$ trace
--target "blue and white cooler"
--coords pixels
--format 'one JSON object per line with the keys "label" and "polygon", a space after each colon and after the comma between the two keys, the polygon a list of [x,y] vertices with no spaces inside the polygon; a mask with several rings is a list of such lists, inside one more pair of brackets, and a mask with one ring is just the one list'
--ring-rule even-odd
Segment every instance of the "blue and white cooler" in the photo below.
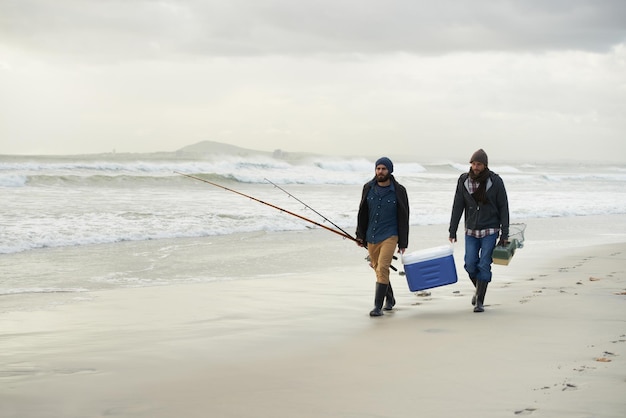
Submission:
{"label": "blue and white cooler", "polygon": [[453,256],[453,247],[449,245],[415,251],[401,256],[409,288],[412,292],[456,283],[458,278]]}

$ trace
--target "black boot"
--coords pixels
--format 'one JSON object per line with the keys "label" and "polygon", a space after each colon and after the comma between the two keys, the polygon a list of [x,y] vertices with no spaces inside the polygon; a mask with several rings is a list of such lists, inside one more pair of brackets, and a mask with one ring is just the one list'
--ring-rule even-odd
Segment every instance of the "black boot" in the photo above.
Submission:
{"label": "black boot", "polygon": [[[475,292],[473,296],[472,297],[471,302],[472,306],[475,306],[476,304],[476,289]],[[477,279],[473,277],[470,277],[470,279],[472,282],[475,288],[476,288],[477,284]]]}
{"label": "black boot", "polygon": [[396,301],[394,297],[393,290],[391,284],[389,284],[387,290],[385,298],[385,305],[383,309],[383,310],[387,311],[391,311],[395,305]]}
{"label": "black boot", "polygon": [[370,312],[370,316],[379,316],[383,315],[382,309],[384,300],[387,292],[388,284],[377,283],[376,284],[375,301],[375,305],[374,309]]}
{"label": "black boot", "polygon": [[484,312],[484,301],[487,289],[489,282],[482,280],[477,280],[476,301],[476,305],[473,312]]}

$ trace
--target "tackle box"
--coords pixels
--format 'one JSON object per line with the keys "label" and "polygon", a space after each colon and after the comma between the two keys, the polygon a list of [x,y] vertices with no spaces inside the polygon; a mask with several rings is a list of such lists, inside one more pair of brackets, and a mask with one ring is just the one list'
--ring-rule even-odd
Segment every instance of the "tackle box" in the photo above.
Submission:
{"label": "tackle box", "polygon": [[508,265],[511,259],[515,253],[515,250],[520,246],[517,239],[513,239],[505,246],[501,246],[497,245],[493,250],[492,257],[494,264],[503,265]]}

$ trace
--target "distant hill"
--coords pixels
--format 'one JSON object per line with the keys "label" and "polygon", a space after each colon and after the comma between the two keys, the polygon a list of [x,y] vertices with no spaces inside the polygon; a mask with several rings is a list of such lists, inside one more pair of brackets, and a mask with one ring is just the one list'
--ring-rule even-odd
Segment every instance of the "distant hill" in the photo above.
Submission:
{"label": "distant hill", "polygon": [[206,140],[177,149],[177,151],[140,153],[124,152],[120,153],[114,152],[87,154],[55,155],[0,155],[4,159],[8,159],[19,161],[34,157],[45,159],[66,159],[71,160],[77,158],[83,158],[87,160],[95,160],[104,158],[109,159],[113,158],[119,160],[135,160],[139,158],[159,160],[184,159],[204,159],[213,156],[225,155],[245,157],[266,157],[287,160],[295,160],[315,156],[319,156],[320,154],[297,152],[286,152],[279,149],[270,152],[244,148],[228,144]]}
{"label": "distant hill", "polygon": [[264,156],[287,160],[294,160],[319,155],[319,154],[296,152],[286,152],[279,149],[270,152],[250,149],[213,141],[206,140],[194,144],[183,147],[175,152],[176,156],[184,158],[186,157],[193,158],[206,157],[212,155],[235,155],[243,157],[256,156]]}
{"label": "distant hill", "polygon": [[190,145],[184,147],[176,151],[177,155],[182,156],[191,154],[196,155],[223,154],[245,156],[253,154],[256,155],[272,155],[272,153],[244,148],[228,144],[206,140]]}

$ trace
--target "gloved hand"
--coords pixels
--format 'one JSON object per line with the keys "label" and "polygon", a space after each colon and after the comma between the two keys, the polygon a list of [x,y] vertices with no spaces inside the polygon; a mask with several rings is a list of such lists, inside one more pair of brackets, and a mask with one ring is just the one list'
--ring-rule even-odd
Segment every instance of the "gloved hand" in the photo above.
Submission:
{"label": "gloved hand", "polygon": [[497,244],[499,246],[507,246],[509,243],[508,239],[500,238],[500,239]]}

